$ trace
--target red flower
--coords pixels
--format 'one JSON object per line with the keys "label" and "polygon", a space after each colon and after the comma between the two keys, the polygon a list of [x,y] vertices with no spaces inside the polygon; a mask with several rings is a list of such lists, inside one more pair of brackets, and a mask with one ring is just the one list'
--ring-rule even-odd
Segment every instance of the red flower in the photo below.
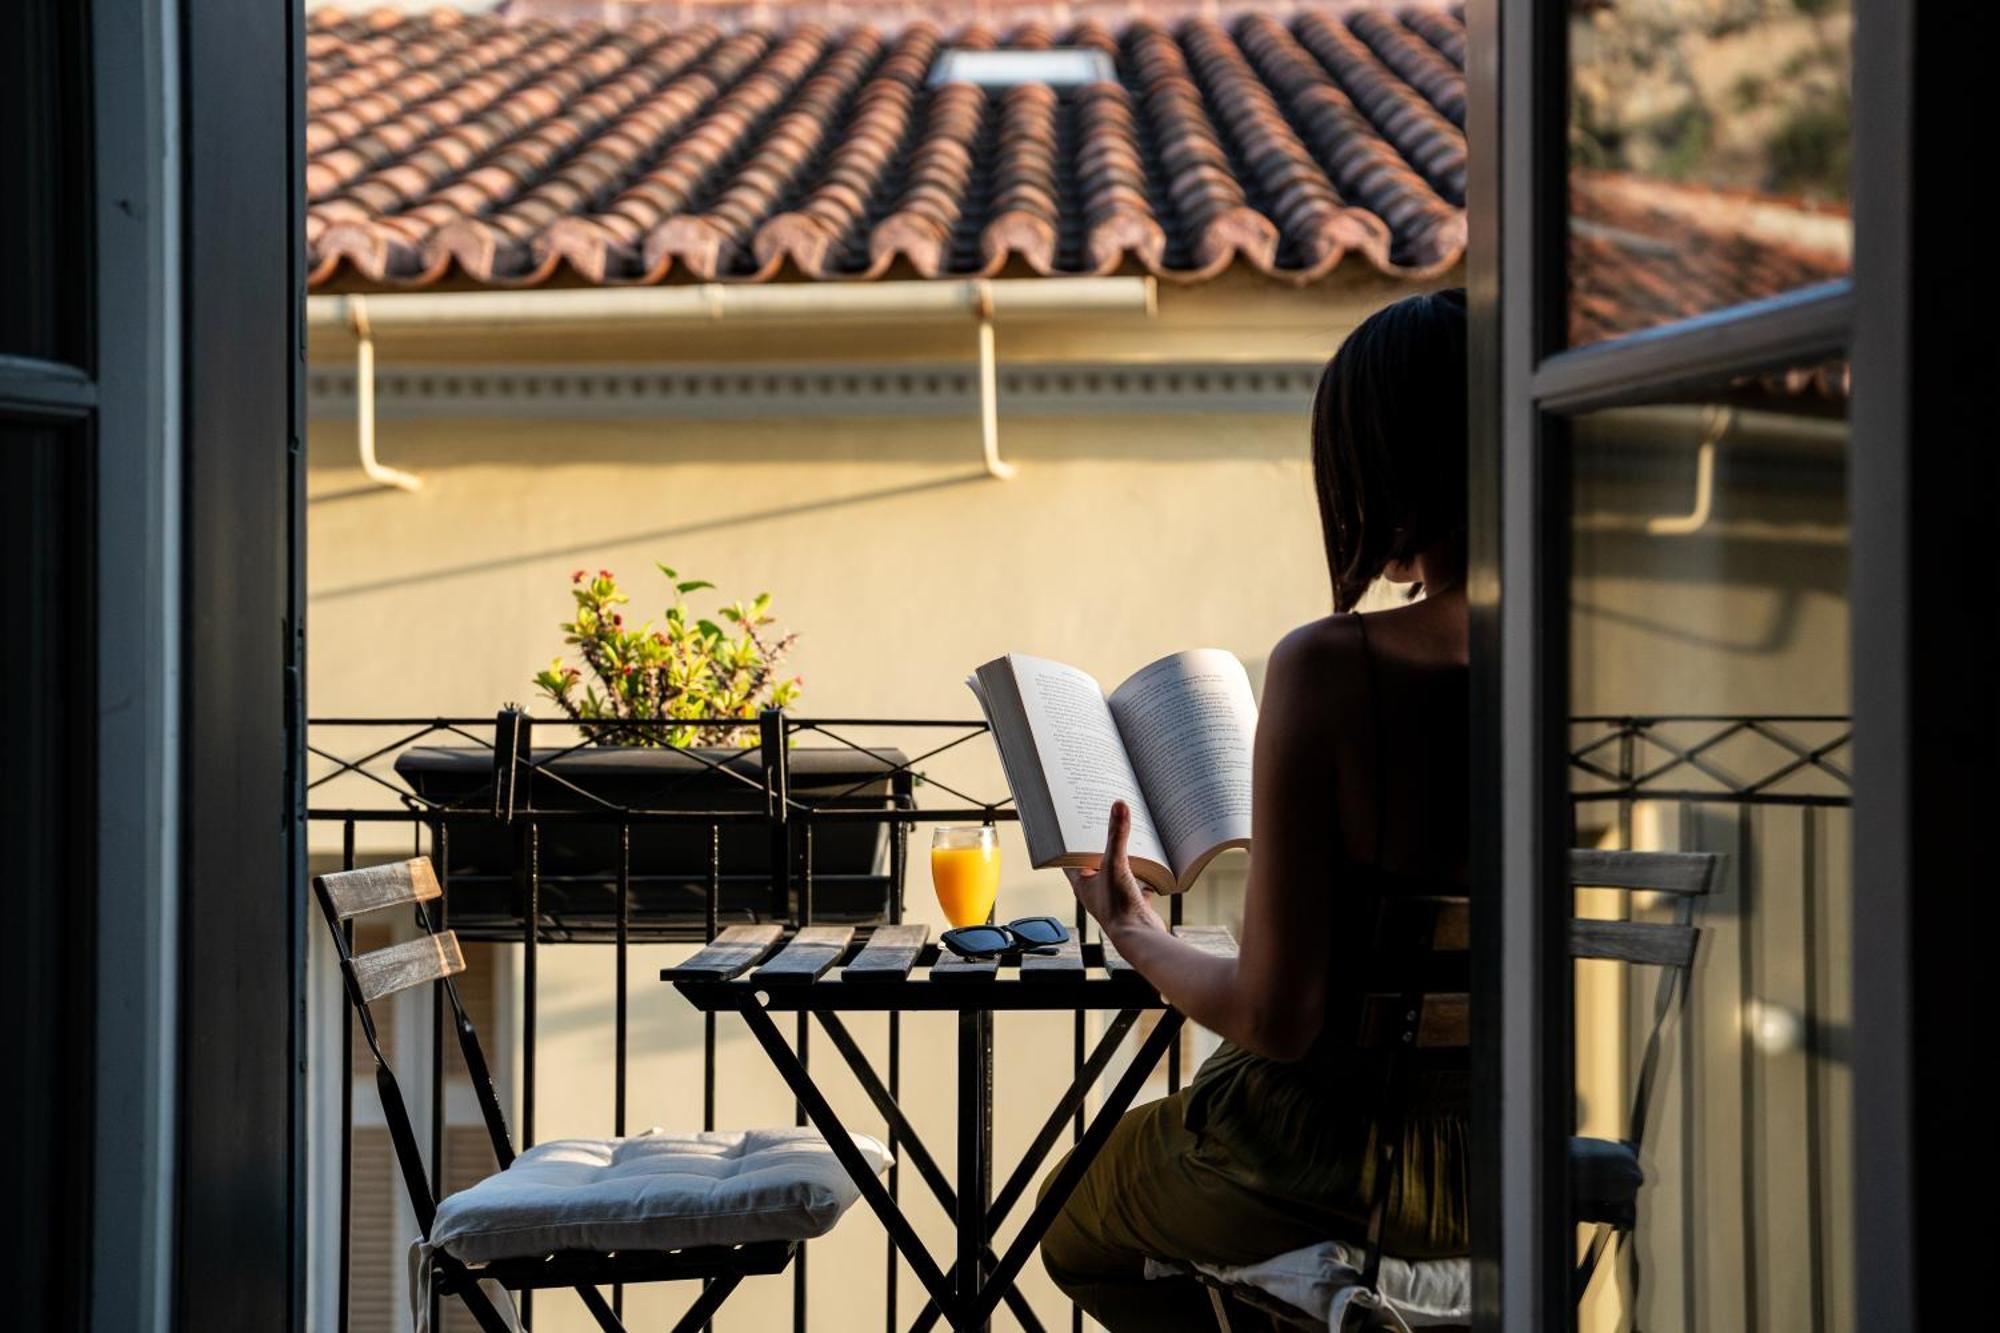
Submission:
{"label": "red flower", "polygon": [[599,573],[599,577],[606,580],[610,580],[615,576],[607,569],[600,569]]}
{"label": "red flower", "polygon": [[572,578],[572,583],[580,583],[585,576],[586,571],[580,569],[573,571]]}

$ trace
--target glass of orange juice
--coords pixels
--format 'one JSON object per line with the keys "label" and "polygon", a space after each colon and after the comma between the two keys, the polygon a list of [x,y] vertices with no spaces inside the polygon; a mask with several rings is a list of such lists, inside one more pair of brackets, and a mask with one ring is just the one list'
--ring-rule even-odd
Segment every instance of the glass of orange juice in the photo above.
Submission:
{"label": "glass of orange juice", "polygon": [[953,927],[966,927],[986,922],[994,907],[1000,875],[997,829],[991,825],[938,827],[933,833],[931,859],[933,883],[942,909]]}

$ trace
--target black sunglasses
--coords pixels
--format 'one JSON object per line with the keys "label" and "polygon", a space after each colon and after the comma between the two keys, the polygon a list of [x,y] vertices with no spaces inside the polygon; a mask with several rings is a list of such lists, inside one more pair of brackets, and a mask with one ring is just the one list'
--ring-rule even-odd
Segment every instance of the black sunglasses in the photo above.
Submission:
{"label": "black sunglasses", "polygon": [[994,956],[1015,949],[1036,949],[1059,945],[1069,940],[1071,931],[1060,919],[1053,916],[1038,916],[1018,919],[1003,925],[977,925],[949,930],[940,934],[940,943],[956,955],[965,958]]}

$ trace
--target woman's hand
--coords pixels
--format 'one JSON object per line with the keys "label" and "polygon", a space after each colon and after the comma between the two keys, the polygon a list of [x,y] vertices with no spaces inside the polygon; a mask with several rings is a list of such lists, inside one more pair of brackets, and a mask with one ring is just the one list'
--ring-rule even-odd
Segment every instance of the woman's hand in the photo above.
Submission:
{"label": "woman's hand", "polygon": [[1151,905],[1152,892],[1134,877],[1126,850],[1132,815],[1125,802],[1114,802],[1110,814],[1107,844],[1100,866],[1097,870],[1070,868],[1066,870],[1078,900],[1109,934],[1135,928],[1166,929]]}

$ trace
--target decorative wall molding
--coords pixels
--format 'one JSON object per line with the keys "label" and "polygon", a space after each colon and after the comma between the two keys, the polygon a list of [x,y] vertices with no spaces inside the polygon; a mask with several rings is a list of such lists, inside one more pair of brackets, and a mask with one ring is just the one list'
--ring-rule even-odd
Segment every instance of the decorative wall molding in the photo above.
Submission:
{"label": "decorative wall molding", "polygon": [[[966,364],[852,366],[785,364],[715,365],[406,365],[377,369],[376,409],[379,419],[785,419],[841,417],[954,417],[977,412],[976,367]],[[1301,414],[1308,410],[1320,368],[1310,363],[1218,363],[1003,365],[998,372],[1001,415]],[[354,367],[320,363],[309,368],[308,413],[311,418],[340,419],[354,415]]]}

